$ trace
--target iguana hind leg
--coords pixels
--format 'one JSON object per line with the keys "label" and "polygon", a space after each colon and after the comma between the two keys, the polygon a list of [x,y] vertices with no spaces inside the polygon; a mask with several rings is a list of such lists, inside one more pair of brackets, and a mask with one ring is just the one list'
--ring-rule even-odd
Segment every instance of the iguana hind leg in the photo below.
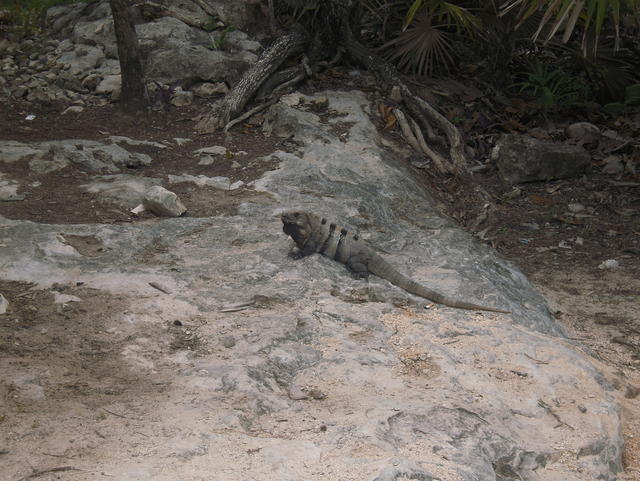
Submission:
{"label": "iguana hind leg", "polygon": [[366,262],[362,257],[357,255],[353,255],[347,259],[346,264],[349,270],[353,273],[355,278],[368,278],[370,272],[368,269]]}

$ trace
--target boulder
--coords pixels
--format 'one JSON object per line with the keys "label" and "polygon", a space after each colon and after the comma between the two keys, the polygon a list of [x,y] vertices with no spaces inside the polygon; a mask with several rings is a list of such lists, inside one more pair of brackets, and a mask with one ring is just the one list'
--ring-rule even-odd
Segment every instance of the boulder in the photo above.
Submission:
{"label": "boulder", "polygon": [[80,76],[86,75],[92,70],[100,66],[105,59],[104,51],[101,47],[85,45],[80,45],[69,51],[65,52],[58,58],[57,63],[67,70],[73,75]]}
{"label": "boulder", "polygon": [[147,74],[149,78],[168,84],[188,81],[194,78],[206,81],[236,83],[250,66],[258,60],[254,54],[242,55],[238,54],[232,55],[201,46],[189,44],[184,44],[176,48],[164,48],[155,50],[149,54],[147,62]]}
{"label": "boulder", "polygon": [[513,184],[537,181],[544,181],[572,177],[584,173],[589,166],[591,159],[589,154],[581,147],[567,144],[546,142],[522,135],[507,134],[502,136],[498,141],[492,152],[492,159],[496,161],[501,176],[505,181]]}
{"label": "boulder", "polygon": [[121,75],[108,75],[101,80],[98,84],[95,89],[96,94],[106,95],[110,95],[112,100],[116,100],[120,98],[121,92],[122,82]]}
{"label": "boulder", "polygon": [[148,190],[143,200],[144,208],[159,216],[168,217],[178,217],[185,213],[187,209],[181,202],[176,194],[160,186],[154,186]]}

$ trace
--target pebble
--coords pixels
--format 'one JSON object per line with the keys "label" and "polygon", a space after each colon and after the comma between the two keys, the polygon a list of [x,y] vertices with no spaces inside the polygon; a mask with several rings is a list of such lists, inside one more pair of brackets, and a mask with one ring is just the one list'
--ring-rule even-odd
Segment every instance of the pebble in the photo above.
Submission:
{"label": "pebble", "polygon": [[586,207],[583,205],[579,203],[569,203],[568,206],[569,211],[573,213],[578,213],[584,211]]}
{"label": "pebble", "polygon": [[619,267],[619,262],[616,260],[612,259],[608,259],[601,263],[598,267],[598,268],[602,270],[615,269]]}

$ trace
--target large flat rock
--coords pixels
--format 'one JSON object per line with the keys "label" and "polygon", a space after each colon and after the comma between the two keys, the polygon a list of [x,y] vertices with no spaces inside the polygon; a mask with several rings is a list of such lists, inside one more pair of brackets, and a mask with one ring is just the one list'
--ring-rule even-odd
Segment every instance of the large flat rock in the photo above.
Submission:
{"label": "large flat rock", "polygon": [[[70,401],[77,419],[55,415],[45,420],[55,437],[71,436],[99,462],[85,463],[73,479],[94,479],[94,472],[105,472],[114,479],[159,480],[190,479],[261,480],[337,479],[368,480],[613,480],[621,467],[620,416],[608,385],[589,357],[564,336],[543,301],[520,271],[437,213],[432,200],[380,143],[378,134],[368,117],[368,101],[358,92],[323,92],[337,116],[325,123],[303,108],[275,104],[269,115],[269,131],[290,136],[302,146],[298,153],[276,152],[281,167],[264,175],[254,186],[276,198],[280,205],[247,203],[233,217],[163,219],[130,225],[49,225],[3,220],[0,226],[3,279],[36,282],[41,289],[60,289],[81,299],[64,322],[99,323],[96,340],[108,335],[109,347],[93,361],[114,367],[100,379],[100,384],[118,383],[122,390],[93,402],[111,412],[95,426],[83,419],[87,409]],[[354,280],[342,265],[317,255],[295,261],[287,255],[293,246],[281,231],[280,212],[294,208],[313,211],[356,228],[398,269],[434,289],[475,302],[508,307],[513,314],[478,313],[439,306],[424,310],[424,302],[380,279]],[[42,364],[18,365],[16,355],[0,356],[0,370],[13,369],[18,388],[26,378],[44,398],[30,403],[53,403],[52,390],[36,388],[63,382],[50,357],[48,372]],[[20,454],[31,446],[29,437],[14,436],[5,443],[10,474],[24,474]],[[42,435],[41,446],[53,445],[53,434]],[[109,310],[96,312],[108,296],[113,301]],[[346,128],[349,141],[335,133]],[[76,454],[77,444],[63,453]]]}

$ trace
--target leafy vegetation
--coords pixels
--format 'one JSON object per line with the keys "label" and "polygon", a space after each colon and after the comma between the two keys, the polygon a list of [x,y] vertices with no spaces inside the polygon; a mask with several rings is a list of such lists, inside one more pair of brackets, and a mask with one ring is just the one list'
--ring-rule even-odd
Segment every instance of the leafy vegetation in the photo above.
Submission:
{"label": "leafy vegetation", "polygon": [[513,84],[512,88],[519,89],[519,93],[523,93],[533,99],[535,105],[546,115],[551,111],[561,107],[568,107],[585,102],[590,92],[588,82],[583,78],[572,76],[567,69],[558,66],[554,61],[549,59],[545,60],[538,58],[526,62],[527,69],[515,74],[519,81]]}

